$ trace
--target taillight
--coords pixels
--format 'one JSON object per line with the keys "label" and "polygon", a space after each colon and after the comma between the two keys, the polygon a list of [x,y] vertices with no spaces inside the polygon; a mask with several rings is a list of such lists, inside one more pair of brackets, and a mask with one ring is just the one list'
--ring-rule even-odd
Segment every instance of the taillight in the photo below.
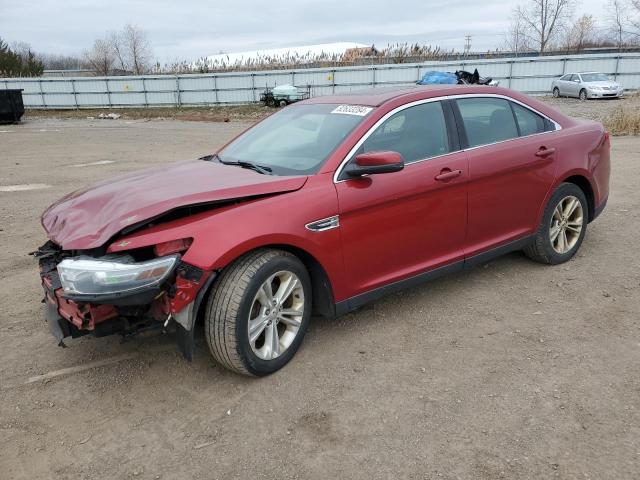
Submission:
{"label": "taillight", "polygon": [[174,240],[170,241],[161,243],[154,246],[154,251],[157,256],[160,257],[176,253],[181,253],[185,251],[189,248],[192,243],[192,238],[188,238],[184,239]]}

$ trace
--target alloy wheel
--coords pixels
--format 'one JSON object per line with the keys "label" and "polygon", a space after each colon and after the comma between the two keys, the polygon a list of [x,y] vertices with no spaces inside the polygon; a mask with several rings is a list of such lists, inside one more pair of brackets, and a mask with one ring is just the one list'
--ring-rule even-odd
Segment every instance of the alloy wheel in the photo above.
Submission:
{"label": "alloy wheel", "polygon": [[566,254],[574,248],[580,237],[584,223],[584,213],[582,205],[579,199],[574,196],[566,196],[557,205],[551,218],[551,223],[549,231],[549,235],[552,247],[558,254]]}
{"label": "alloy wheel", "polygon": [[299,332],[303,317],[305,305],[304,289],[302,283],[295,273],[288,271],[280,271],[267,278],[260,287],[253,300],[250,310],[248,321],[248,330],[249,342],[255,355],[264,360],[273,360],[285,352],[293,342]]}

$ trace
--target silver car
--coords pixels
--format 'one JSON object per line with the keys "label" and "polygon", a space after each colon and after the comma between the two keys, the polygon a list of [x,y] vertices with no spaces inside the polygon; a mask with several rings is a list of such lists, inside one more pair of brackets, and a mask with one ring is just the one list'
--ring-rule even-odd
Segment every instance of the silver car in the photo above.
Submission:
{"label": "silver car", "polygon": [[614,98],[621,97],[623,93],[623,88],[617,83],[605,74],[596,72],[584,72],[582,73],[568,73],[557,79],[552,82],[552,92],[554,97],[566,96],[575,97],[584,100],[594,98]]}

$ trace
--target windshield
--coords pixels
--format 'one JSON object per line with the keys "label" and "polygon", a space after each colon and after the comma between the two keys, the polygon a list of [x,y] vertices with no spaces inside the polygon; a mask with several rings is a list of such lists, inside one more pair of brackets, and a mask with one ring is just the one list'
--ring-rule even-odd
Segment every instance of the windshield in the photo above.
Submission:
{"label": "windshield", "polygon": [[315,174],[328,157],[335,149],[372,109],[367,107],[350,107],[333,104],[301,104],[288,107],[272,115],[243,134],[220,152],[219,156],[222,162],[248,162],[268,167],[277,175]]}
{"label": "windshield", "polygon": [[593,82],[606,81],[610,81],[609,77],[607,75],[600,73],[583,73],[582,75],[581,73],[582,81],[585,82]]}

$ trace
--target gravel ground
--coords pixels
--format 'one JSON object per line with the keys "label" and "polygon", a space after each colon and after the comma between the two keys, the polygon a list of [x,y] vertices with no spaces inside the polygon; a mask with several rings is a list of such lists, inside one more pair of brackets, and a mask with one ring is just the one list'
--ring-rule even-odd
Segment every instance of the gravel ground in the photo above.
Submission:
{"label": "gravel ground", "polygon": [[[548,267],[530,262],[520,254],[512,254],[482,266],[394,295],[337,320],[315,320],[300,351],[288,367],[265,379],[248,379],[216,367],[200,337],[194,362],[188,364],[177,354],[171,335],[144,337],[122,343],[116,338],[73,340],[67,349],[57,348],[44,323],[36,263],[26,254],[45,240],[38,218],[44,208],[66,192],[106,177],[152,165],[206,154],[247,125],[235,122],[213,123],[176,121],[33,119],[28,116],[22,125],[0,127],[0,361],[0,479],[186,479],[246,478],[479,479],[636,479],[640,477],[640,285],[638,233],[640,229],[640,137],[614,137],[612,191],[607,210],[590,226],[580,254],[564,266]],[[552,102],[575,115],[575,109],[603,109],[620,102],[575,102],[565,99]],[[2,186],[29,184],[33,190],[2,191]]]}
{"label": "gravel ground", "polygon": [[620,99],[604,99],[583,101],[573,98],[553,98],[552,96],[538,97],[540,99],[571,116],[591,119],[601,122],[615,112],[621,109],[630,110],[637,110],[640,106],[640,94],[634,93]]}

